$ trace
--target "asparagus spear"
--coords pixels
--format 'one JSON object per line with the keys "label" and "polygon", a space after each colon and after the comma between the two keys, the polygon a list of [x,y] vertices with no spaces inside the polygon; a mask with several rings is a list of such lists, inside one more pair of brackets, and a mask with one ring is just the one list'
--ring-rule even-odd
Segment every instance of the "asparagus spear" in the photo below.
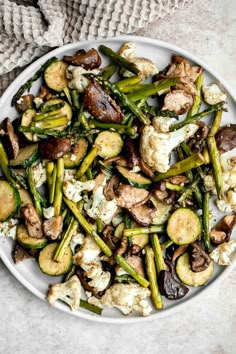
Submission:
{"label": "asparagus spear", "polygon": [[126,237],[133,236],[142,234],[146,234],[160,232],[164,232],[165,229],[163,225],[154,225],[152,226],[147,227],[143,227],[133,228],[125,229],[123,234],[125,238]]}
{"label": "asparagus spear", "polygon": [[142,84],[140,90],[131,93],[127,95],[127,98],[132,102],[136,102],[142,99],[143,98],[147,98],[153,95],[157,94],[170,87],[180,82],[179,78],[168,78],[170,79],[166,79],[155,82],[148,84]]}
{"label": "asparagus spear", "polygon": [[102,73],[101,74],[104,79],[109,80],[113,75],[116,71],[117,70],[117,66],[113,64],[110,65],[102,69]]}
{"label": "asparagus spear", "polygon": [[40,217],[42,217],[43,213],[42,212],[42,208],[41,206],[39,194],[36,188],[33,178],[32,167],[28,167],[26,170],[26,172],[28,180],[29,188],[31,195],[33,199],[35,208]]}
{"label": "asparagus spear", "polygon": [[206,162],[205,161],[203,157],[204,156],[199,153],[195,154],[193,154],[193,155],[183,160],[178,162],[170,168],[167,172],[163,173],[161,173],[154,178],[153,181],[156,182],[163,180],[163,179],[178,175],[186,172],[187,171],[192,170],[192,169],[202,165]]}
{"label": "asparagus spear", "polygon": [[96,81],[107,90],[110,91],[120,100],[124,107],[126,107],[139,119],[141,123],[148,125],[150,124],[150,121],[146,116],[141,110],[141,109],[137,107],[134,103],[129,100],[126,95],[121,92],[116,86],[117,85],[113,84],[106,80],[101,77],[93,75],[94,74],[87,74],[86,77],[88,77]]}
{"label": "asparagus spear", "polygon": [[158,310],[162,309],[164,306],[160,292],[157,280],[157,276],[156,271],[154,259],[154,253],[151,247],[150,246],[146,246],[145,248],[145,252],[146,268],[148,278],[150,285],[151,292],[151,296],[154,307]]}
{"label": "asparagus spear", "polygon": [[1,142],[0,143],[0,166],[7,180],[15,185],[15,183],[14,179],[13,179],[10,171],[8,166],[9,162],[7,155],[3,146]]}
{"label": "asparagus spear", "polygon": [[93,305],[82,299],[80,299],[80,307],[84,309],[99,315],[101,315],[102,311],[102,309],[97,306]]}
{"label": "asparagus spear", "polygon": [[58,247],[54,256],[54,260],[58,262],[60,262],[62,259],[64,255],[66,249],[68,245],[69,245],[73,235],[78,227],[78,222],[72,217],[70,221],[69,225]]}
{"label": "asparagus spear", "polygon": [[95,145],[94,145],[88,154],[84,159],[79,168],[76,174],[76,177],[79,179],[84,175],[94,160],[97,155],[99,151],[99,147]]}
{"label": "asparagus spear", "polygon": [[102,233],[103,229],[103,224],[101,218],[99,218],[96,220],[97,230],[98,234]]}
{"label": "asparagus spear", "polygon": [[71,201],[65,197],[63,197],[64,201],[69,208],[72,212],[79,223],[86,232],[92,236],[94,240],[103,252],[109,257],[112,255],[112,251],[110,249],[105,243],[93,229],[93,225],[89,224],[80,211],[77,207],[76,204]]}
{"label": "asparagus spear", "polygon": [[220,110],[216,112],[216,115],[210,129],[208,136],[215,136],[219,129],[221,124],[222,114],[222,110]]}
{"label": "asparagus spear", "polygon": [[146,288],[147,287],[149,286],[149,281],[148,281],[134,268],[120,255],[118,254],[116,254],[115,258],[118,264],[129,274],[142,286]]}
{"label": "asparagus spear", "polygon": [[168,240],[160,244],[162,250],[164,250],[171,246],[173,243],[173,241],[172,240]]}
{"label": "asparagus spear", "polygon": [[178,204],[183,205],[186,199],[194,192],[195,197],[200,208],[201,208],[202,204],[202,196],[200,191],[198,187],[198,183],[199,183],[202,177],[200,174],[197,174],[194,178],[190,185],[187,187],[178,200]]}
{"label": "asparagus spear", "polygon": [[[20,175],[20,174],[16,172],[14,168],[9,168],[10,173],[13,179],[13,182],[11,183],[15,183],[15,182],[25,189],[27,190],[28,188],[27,184],[24,177]],[[1,163],[0,161],[0,165],[1,167]]]}
{"label": "asparagus spear", "polygon": [[132,76],[132,77],[124,79],[115,83],[116,87],[121,91],[124,92],[122,91],[128,87],[129,88],[141,82],[141,78],[137,76]]}
{"label": "asparagus spear", "polygon": [[170,131],[173,131],[181,128],[186,125],[191,123],[195,123],[204,117],[216,111],[224,109],[223,108],[224,102],[220,102],[219,104],[213,105],[209,108],[204,111],[193,116],[189,117],[183,121],[175,124],[170,127]]}
{"label": "asparagus spear", "polygon": [[121,134],[126,134],[130,136],[134,136],[136,132],[135,128],[126,126],[125,124],[109,123],[100,122],[96,120],[92,119],[90,120],[89,121],[89,127],[91,128],[95,128],[107,130],[114,130]]}
{"label": "asparagus spear", "polygon": [[57,108],[59,109],[51,110],[49,112],[45,112],[39,113],[34,116],[34,122],[50,118],[56,118],[60,116],[61,114],[61,108]]}
{"label": "asparagus spear", "polygon": [[35,126],[42,129],[50,129],[60,127],[67,125],[68,121],[68,119],[67,115],[63,115],[63,116],[54,117],[42,120],[43,121],[34,122],[33,121],[32,126]]}
{"label": "asparagus spear", "polygon": [[99,47],[99,51],[103,54],[109,57],[113,63],[114,62],[117,65],[124,68],[128,70],[134,74],[137,75],[139,74],[139,70],[137,66],[133,63],[129,61],[125,58],[121,56],[108,47],[103,45],[100,45]]}
{"label": "asparagus spear", "polygon": [[41,112],[45,113],[54,112],[57,110],[60,110],[65,105],[64,102],[59,102],[61,103],[58,103],[50,105],[43,105],[41,109],[40,107]]}
{"label": "asparagus spear", "polygon": [[187,118],[191,117],[195,115],[199,112],[201,104],[202,98],[201,91],[203,83],[203,74],[201,73],[197,78],[195,82],[195,86],[197,91],[197,93],[194,99],[194,102],[192,106],[188,112],[187,117]]}
{"label": "asparagus spear", "polygon": [[202,205],[203,213],[203,239],[204,247],[207,252],[209,252],[211,251],[210,240],[210,232],[209,211],[209,204],[210,194],[209,192],[205,192],[203,198],[203,207]]}
{"label": "asparagus spear", "polygon": [[212,163],[213,170],[213,174],[215,182],[217,193],[218,199],[222,199],[224,194],[223,189],[223,182],[222,169],[219,154],[214,136],[208,136],[207,139],[208,150],[211,163]]}
{"label": "asparagus spear", "polygon": [[173,191],[182,191],[186,188],[183,186],[174,184],[167,182],[166,181],[165,186],[166,188]]}
{"label": "asparagus spear", "polygon": [[159,274],[161,270],[165,270],[167,269],[162,252],[162,249],[157,234],[154,234],[151,238],[151,242],[153,251],[154,253],[156,266],[157,272],[157,274]]}
{"label": "asparagus spear", "polygon": [[[80,116],[80,120],[82,128],[87,132],[91,131],[90,130],[90,127],[87,120],[85,113],[82,111],[81,110]],[[90,144],[93,144],[93,140],[91,136],[88,136],[88,140]]]}
{"label": "asparagus spear", "polygon": [[21,97],[26,90],[29,91],[34,81],[38,80],[44,72],[46,69],[48,67],[54,62],[58,60],[56,57],[52,57],[42,65],[40,69],[35,73],[31,79],[30,79],[19,88],[15,95],[14,95],[11,103],[13,107],[15,105],[17,100]]}
{"label": "asparagus spear", "polygon": [[71,89],[71,94],[72,106],[77,112],[80,108],[79,98],[77,90],[73,89],[72,91]]}
{"label": "asparagus spear", "polygon": [[50,204],[52,204],[54,197],[53,195],[53,199],[52,200],[52,196],[50,196],[52,192],[53,184],[53,176],[54,166],[54,162],[50,161],[48,162],[47,163],[46,167],[47,181],[48,185],[49,199]]}
{"label": "asparagus spear", "polygon": [[40,136],[46,139],[49,137],[47,136],[60,137],[67,137],[73,139],[71,138],[76,137],[78,138],[86,135],[84,134],[80,134],[73,131],[74,132],[61,131],[50,129],[46,129],[33,126],[21,126],[17,129],[21,132],[31,132]]}
{"label": "asparagus spear", "polygon": [[[192,182],[193,180],[193,175],[192,170],[188,170],[188,172],[187,170],[185,174],[187,177],[189,182]],[[184,158],[185,158],[182,150],[181,147],[177,147],[177,153],[180,160],[184,160]]]}
{"label": "asparagus spear", "polygon": [[54,200],[53,202],[54,212],[56,216],[60,215],[62,202],[62,189],[64,178],[64,160],[63,158],[59,158],[57,161],[57,172],[55,186]]}

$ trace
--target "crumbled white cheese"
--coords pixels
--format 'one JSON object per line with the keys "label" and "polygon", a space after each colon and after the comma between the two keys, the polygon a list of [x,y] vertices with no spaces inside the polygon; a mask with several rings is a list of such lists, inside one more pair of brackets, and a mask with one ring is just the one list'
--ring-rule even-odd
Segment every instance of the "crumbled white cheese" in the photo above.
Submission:
{"label": "crumbled white cheese", "polygon": [[230,240],[232,241],[226,242],[221,244],[210,253],[210,256],[212,260],[220,265],[230,265],[231,263],[230,255],[236,250],[236,241],[234,240]]}
{"label": "crumbled white cheese", "polygon": [[36,108],[37,109],[39,109],[44,102],[42,98],[38,97],[35,97],[33,101],[34,101]]}
{"label": "crumbled white cheese", "polygon": [[0,237],[8,237],[14,239],[16,238],[16,232],[18,221],[19,220],[13,219],[8,220],[10,221],[0,222]]}
{"label": "crumbled white cheese", "polygon": [[74,66],[69,66],[67,69],[67,77],[70,81],[69,82],[69,88],[74,89],[76,89],[78,92],[83,93],[89,84],[91,82],[83,75],[86,74],[91,73],[97,75],[99,74],[99,70],[98,69],[90,70],[85,70],[83,67],[79,66],[78,67]]}
{"label": "crumbled white cheese", "polygon": [[43,215],[45,219],[49,219],[53,217],[55,215],[55,211],[53,206],[51,206],[47,208],[43,208]]}
{"label": "crumbled white cheese", "polygon": [[71,154],[70,160],[72,161],[76,161],[76,155],[75,154]]}
{"label": "crumbled white cheese", "polygon": [[21,97],[15,102],[18,104],[22,104],[24,101],[23,97]]}
{"label": "crumbled white cheese", "polygon": [[36,188],[38,188],[42,186],[47,180],[46,169],[44,168],[42,163],[41,162],[36,165],[32,167],[32,172],[33,180],[35,184]]}
{"label": "crumbled white cheese", "polygon": [[141,168],[139,166],[135,166],[132,168],[133,169],[129,171],[132,173],[136,173],[140,172]]}
{"label": "crumbled white cheese", "polygon": [[71,179],[64,182],[63,187],[63,191],[66,197],[74,202],[77,202],[81,200],[82,198],[81,193],[84,191],[92,191],[95,186],[95,180],[91,180],[84,182],[76,181],[75,179]]}
{"label": "crumbled white cheese", "polygon": [[222,92],[217,84],[212,84],[208,86],[202,86],[202,89],[204,100],[207,104],[212,105],[225,101],[226,101],[227,97],[226,93]]}

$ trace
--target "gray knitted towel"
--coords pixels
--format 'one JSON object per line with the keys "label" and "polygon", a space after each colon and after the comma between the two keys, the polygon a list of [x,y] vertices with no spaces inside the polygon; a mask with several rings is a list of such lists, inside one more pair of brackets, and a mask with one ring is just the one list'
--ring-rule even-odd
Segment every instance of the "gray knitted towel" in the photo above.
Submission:
{"label": "gray knitted towel", "polygon": [[37,0],[0,0],[0,95],[19,73],[25,65],[50,50],[50,48],[60,46],[66,43],[75,42],[81,40],[99,38],[110,36],[116,36],[120,34],[131,33],[140,28],[144,27],[147,23],[159,18],[163,18],[166,14],[170,14],[177,9],[180,9],[193,0]]}

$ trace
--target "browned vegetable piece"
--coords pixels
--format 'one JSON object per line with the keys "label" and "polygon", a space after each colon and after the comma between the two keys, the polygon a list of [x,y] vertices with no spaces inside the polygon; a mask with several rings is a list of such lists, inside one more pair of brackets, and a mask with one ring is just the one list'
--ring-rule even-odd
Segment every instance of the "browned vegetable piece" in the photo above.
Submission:
{"label": "browned vegetable piece", "polygon": [[192,66],[190,62],[185,58],[181,56],[177,55],[173,55],[171,60],[172,62],[170,65],[166,74],[166,76],[171,77],[178,77],[183,78],[187,77],[192,81],[190,82],[195,82],[197,78],[201,73],[202,72],[202,68],[196,65]]}
{"label": "browned vegetable piece", "polygon": [[50,138],[52,139],[42,141],[40,142],[39,149],[40,154],[43,159],[51,160],[55,160],[60,158],[64,156],[67,152],[69,152],[71,146],[71,142],[70,139],[64,138]]}
{"label": "browned vegetable piece", "polygon": [[125,140],[124,145],[124,152],[128,162],[129,167],[139,166],[139,156],[138,149],[135,147],[139,146],[137,141],[135,145],[135,143],[131,138],[127,137]]}
{"label": "browned vegetable piece", "polygon": [[153,209],[152,209],[145,204],[136,207],[132,207],[129,211],[135,221],[140,225],[145,226],[149,226],[152,222],[152,215]]}
{"label": "browned vegetable piece", "polygon": [[179,176],[174,176],[169,178],[168,181],[173,184],[180,185],[184,185],[188,178],[187,177],[182,175],[177,175]]}
{"label": "browned vegetable piece", "polygon": [[42,85],[40,89],[40,91],[37,97],[43,99],[47,100],[51,99],[53,95],[52,94],[48,87],[47,87],[43,85]]}
{"label": "browned vegetable piece", "polygon": [[123,207],[129,209],[135,206],[141,205],[145,203],[148,199],[150,195],[148,191],[142,188],[137,188],[127,184],[121,184],[117,189],[115,195],[116,193],[116,198],[117,204],[118,206]]}
{"label": "browned vegetable piece", "polygon": [[206,138],[208,134],[209,130],[209,128],[205,123],[200,121],[200,122],[196,123],[199,125],[199,128],[192,138],[188,141],[188,144],[191,149],[192,152],[195,153],[202,152],[205,146]]}
{"label": "browned vegetable piece", "polygon": [[104,160],[104,163],[108,165],[112,164],[113,162],[117,164],[118,166],[125,167],[129,167],[128,165],[128,161],[124,158],[126,157],[120,156],[116,156],[118,157],[109,158]]}
{"label": "browned vegetable piece", "polygon": [[17,156],[19,152],[19,145],[18,140],[19,140],[17,135],[15,134],[13,126],[9,118],[5,118],[2,123],[2,127],[5,133],[5,134],[2,135],[1,140],[5,150],[9,159],[15,159]]}
{"label": "browned vegetable piece", "polygon": [[165,181],[161,181],[155,183],[152,189],[152,192],[157,199],[162,202],[166,204],[172,204],[175,200],[176,194],[174,191],[168,190],[167,191]]}
{"label": "browned vegetable piece", "polygon": [[191,269],[194,272],[200,272],[206,269],[207,269],[211,262],[211,258],[210,257],[203,249],[200,245],[195,242],[190,245],[189,246],[190,256],[189,258]]}
{"label": "browned vegetable piece", "polygon": [[59,216],[55,216],[43,222],[43,227],[44,233],[47,238],[51,240],[55,240],[58,238],[62,231],[63,225],[63,218],[60,214]]}
{"label": "browned vegetable piece", "polygon": [[108,225],[104,228],[103,233],[103,240],[108,246],[112,251],[116,249],[118,244],[120,240],[120,239],[115,236],[114,235],[114,228],[110,225]]}
{"label": "browned vegetable piece", "polygon": [[21,212],[25,220],[25,224],[28,232],[31,237],[39,239],[44,237],[43,234],[42,222],[36,210],[32,204],[26,204],[25,206],[21,207]]}
{"label": "browned vegetable piece", "polygon": [[97,292],[94,289],[94,288],[89,285],[87,279],[85,277],[84,272],[81,268],[77,268],[76,270],[76,274],[78,277],[85,291],[91,292],[93,296],[97,297],[98,298],[102,297],[100,296],[99,296]]}
{"label": "browned vegetable piece", "polygon": [[212,243],[217,244],[217,245],[226,242],[228,242],[230,239],[231,234],[234,227],[236,223],[236,215],[228,215],[224,217],[223,217],[217,225],[211,230],[210,235],[210,236]]}
{"label": "browned vegetable piece", "polygon": [[102,122],[119,123],[123,120],[124,116],[120,108],[116,103],[103,89],[96,81],[92,81],[85,91],[84,99],[84,103],[87,109],[91,115]]}
{"label": "browned vegetable piece", "polygon": [[174,252],[171,259],[173,262],[180,256],[187,251],[188,245],[182,245],[178,247]]}
{"label": "browned vegetable piece", "polygon": [[30,258],[34,257],[33,256],[29,254],[27,250],[18,243],[16,243],[13,251],[12,256],[14,263],[16,264],[26,259]]}
{"label": "browned vegetable piece", "polygon": [[139,162],[139,166],[143,173],[147,176],[151,178],[151,179],[155,177],[155,175],[149,166],[144,162],[142,158],[140,158]]}
{"label": "browned vegetable piece", "polygon": [[80,66],[87,70],[91,70],[97,68],[101,65],[101,58],[98,53],[96,49],[92,48],[87,53],[84,51],[80,51],[74,56],[65,56],[63,57],[63,61],[69,64],[75,65],[76,66]]}
{"label": "browned vegetable piece", "polygon": [[167,110],[174,111],[176,114],[181,115],[185,113],[190,109],[193,104],[193,99],[192,95],[187,94],[184,90],[173,90],[166,95],[164,99],[164,104],[162,108],[163,110]]}
{"label": "browned vegetable piece", "polygon": [[27,110],[28,109],[33,107],[33,102],[34,96],[31,94],[22,96],[17,100],[16,104],[16,108],[18,112],[23,112]]}
{"label": "browned vegetable piece", "polygon": [[231,150],[236,147],[236,124],[232,124],[229,126],[225,126],[220,129],[216,134],[215,136],[217,147],[220,153],[223,153]]}
{"label": "browned vegetable piece", "polygon": [[173,274],[170,272],[165,270],[161,270],[158,276],[158,282],[161,295],[165,296],[167,299],[171,300],[175,300],[183,298],[188,292],[189,290],[186,286],[175,279]]}
{"label": "browned vegetable piece", "polygon": [[104,194],[107,200],[109,201],[115,198],[115,191],[118,187],[119,183],[119,177],[115,175],[113,175],[110,180],[109,180],[105,186],[104,190]]}
{"label": "browned vegetable piece", "polygon": [[121,242],[119,248],[114,252],[120,255],[124,255],[127,250],[128,246],[128,239],[127,237],[123,237],[121,240]]}
{"label": "browned vegetable piece", "polygon": [[141,247],[140,246],[136,244],[133,244],[129,246],[128,253],[131,255],[140,255],[141,249]]}
{"label": "browned vegetable piece", "polygon": [[126,256],[126,261],[135,269],[143,276],[145,276],[145,273],[143,260],[140,256],[136,255],[130,255],[128,254],[127,258]]}

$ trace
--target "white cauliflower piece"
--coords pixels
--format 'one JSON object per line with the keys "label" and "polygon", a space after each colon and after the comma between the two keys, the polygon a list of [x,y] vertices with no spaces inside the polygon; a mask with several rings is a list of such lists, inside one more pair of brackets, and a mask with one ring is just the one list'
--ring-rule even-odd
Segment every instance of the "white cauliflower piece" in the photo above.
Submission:
{"label": "white cauliflower piece", "polygon": [[214,105],[221,102],[226,101],[227,97],[226,93],[222,92],[219,87],[218,85],[213,83],[212,85],[206,86],[203,85],[202,89],[204,100],[207,104],[212,105]]}
{"label": "white cauliflower piece", "polygon": [[46,169],[41,162],[36,165],[32,167],[32,174],[33,180],[35,184],[36,188],[40,188],[47,180]]}
{"label": "white cauliflower piece", "polygon": [[148,302],[144,299],[149,298],[151,294],[150,289],[144,288],[137,284],[122,284],[116,283],[118,284],[113,284],[110,288],[106,290],[105,294],[101,297],[100,302],[101,304],[106,306],[110,308],[115,307],[119,309],[123,314],[127,315],[134,311],[140,312],[144,316],[148,316],[151,312],[152,309]]}
{"label": "white cauliflower piece", "polygon": [[236,250],[236,241],[234,240],[230,240],[232,241],[226,242],[221,244],[210,253],[210,256],[212,260],[220,265],[230,265],[231,263],[230,255]]}
{"label": "white cauliflower piece", "polygon": [[47,208],[43,208],[43,215],[45,219],[51,219],[53,216],[54,218],[55,212],[54,208],[55,207],[51,206]]}
{"label": "white cauliflower piece", "polygon": [[104,188],[106,184],[106,175],[104,174],[100,174],[96,179],[96,188],[93,189],[93,195],[91,199],[83,205],[89,217],[96,220],[98,218],[99,218],[106,224],[110,224],[114,215],[116,212],[118,208],[116,200],[114,199],[107,201],[105,196],[104,193]]}
{"label": "white cauliflower piece", "polygon": [[53,306],[58,299],[62,300],[62,301],[67,303],[71,308],[72,312],[73,311],[78,309],[80,305],[81,289],[81,285],[80,281],[76,275],[73,275],[67,282],[53,285],[51,286],[48,294],[47,297],[49,304]]}
{"label": "white cauliflower piece", "polygon": [[69,180],[74,179],[76,172],[76,170],[74,169],[65,169],[64,172],[64,181],[68,181]]}
{"label": "white cauliflower piece", "polygon": [[99,74],[99,70],[97,69],[89,70],[85,70],[83,67],[79,66],[78,67],[74,66],[69,66],[67,69],[67,78],[70,80],[68,86],[72,89],[76,89],[79,93],[83,93],[88,86],[90,82],[84,75],[85,74],[91,73],[97,75]]}
{"label": "white cauliflower piece", "polygon": [[234,210],[232,210],[232,205],[230,203],[223,199],[218,199],[216,200],[216,204],[218,208],[218,209],[224,213],[230,213]]}
{"label": "white cauliflower piece", "polygon": [[195,124],[189,124],[173,132],[163,133],[158,133],[152,125],[144,127],[141,137],[140,150],[141,156],[146,164],[154,170],[162,173],[167,171],[170,167],[170,155],[171,151],[175,148],[181,143],[193,135],[198,130],[198,126]]}
{"label": "white cauliflower piece", "polygon": [[236,174],[236,148],[234,148],[226,152],[221,154],[220,156],[221,164],[222,167],[224,172],[230,172],[233,170]]}
{"label": "white cauliflower piece", "polygon": [[38,97],[35,97],[33,101],[34,101],[36,108],[37,109],[39,109],[44,102],[42,98]]}
{"label": "white cauliflower piece", "polygon": [[105,290],[109,284],[111,277],[111,276],[110,272],[106,271],[102,271],[102,272],[98,277],[94,277],[91,281],[88,282],[88,285],[96,289],[97,293],[98,292]]}
{"label": "white cauliflower piece", "polygon": [[[139,57],[135,57],[136,44],[132,43],[133,42],[128,42],[123,44],[118,53],[123,57],[127,59],[138,67],[139,71],[139,75],[142,79],[146,79],[147,77],[152,76],[158,73],[159,69],[155,63],[151,60],[147,58]],[[120,71],[122,76],[127,77],[131,77],[135,75],[129,71],[125,69]]]}
{"label": "white cauliflower piece", "polygon": [[73,255],[75,252],[75,250],[76,246],[81,245],[83,243],[84,239],[84,235],[76,230],[76,232],[73,236],[72,234],[72,238],[70,242],[70,247],[72,251]]}
{"label": "white cauliflower piece", "polygon": [[73,201],[73,202],[77,202],[81,200],[82,198],[81,193],[84,191],[92,191],[95,186],[95,180],[90,180],[85,182],[81,182],[74,179],[72,179],[64,182],[63,187],[63,192],[67,198]]}
{"label": "white cauliflower piece", "polygon": [[165,133],[169,132],[170,128],[170,126],[176,122],[177,122],[177,120],[173,118],[171,118],[160,116],[154,117],[152,123],[156,131],[156,132],[161,133]]}
{"label": "white cauliflower piece", "polygon": [[8,220],[10,221],[0,222],[0,237],[8,237],[14,239],[16,238],[16,233],[18,221],[19,220],[13,219]]}

